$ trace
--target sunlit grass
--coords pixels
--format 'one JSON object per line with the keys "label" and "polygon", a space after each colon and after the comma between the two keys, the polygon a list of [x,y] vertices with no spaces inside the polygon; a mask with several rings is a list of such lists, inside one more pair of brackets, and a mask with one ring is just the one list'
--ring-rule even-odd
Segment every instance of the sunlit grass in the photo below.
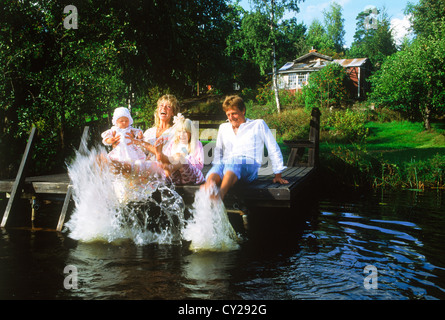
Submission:
{"label": "sunlit grass", "polygon": [[383,123],[371,122],[366,125],[369,129],[369,135],[366,140],[369,150],[380,150],[423,148],[445,148],[445,131],[441,129],[433,124],[433,129],[429,132],[424,130],[423,125],[417,122],[401,121],[396,122]]}

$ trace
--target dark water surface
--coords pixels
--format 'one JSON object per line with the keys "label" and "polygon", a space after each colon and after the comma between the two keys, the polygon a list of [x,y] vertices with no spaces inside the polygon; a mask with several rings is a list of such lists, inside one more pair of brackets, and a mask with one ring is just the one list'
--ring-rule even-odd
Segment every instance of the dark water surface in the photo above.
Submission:
{"label": "dark water surface", "polygon": [[[117,243],[84,243],[70,239],[67,233],[15,228],[0,229],[0,299],[237,299],[256,300],[331,299],[372,300],[395,299],[445,299],[445,193],[433,191],[421,192],[402,191],[398,192],[378,192],[364,195],[322,196],[310,205],[290,213],[280,209],[265,209],[251,213],[250,231],[246,233],[240,249],[232,252],[190,252],[185,245],[152,245],[136,246],[128,240]],[[46,210],[59,211],[44,206],[38,212],[43,215]],[[235,226],[239,221],[236,216],[231,218]]]}

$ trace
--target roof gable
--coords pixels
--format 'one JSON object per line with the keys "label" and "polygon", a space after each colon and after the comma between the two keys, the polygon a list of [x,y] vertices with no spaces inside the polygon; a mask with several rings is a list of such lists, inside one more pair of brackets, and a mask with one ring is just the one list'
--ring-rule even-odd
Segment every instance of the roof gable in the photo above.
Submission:
{"label": "roof gable", "polygon": [[295,62],[309,62],[314,61],[318,59],[320,59],[328,61],[332,61],[333,59],[332,57],[318,53],[319,52],[313,51],[311,50],[310,52],[296,59]]}

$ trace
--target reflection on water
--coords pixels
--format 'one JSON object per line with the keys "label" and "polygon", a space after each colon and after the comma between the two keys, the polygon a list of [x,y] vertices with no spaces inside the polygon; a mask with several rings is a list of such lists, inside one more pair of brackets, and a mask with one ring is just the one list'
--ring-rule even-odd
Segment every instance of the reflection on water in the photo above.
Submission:
{"label": "reflection on water", "polygon": [[[138,246],[128,239],[111,244],[104,242],[85,243],[71,239],[65,234],[14,228],[0,229],[0,299],[260,299],[445,299],[445,235],[444,192],[429,192],[419,193],[404,191],[395,193],[377,193],[359,196],[351,195],[323,197],[311,206],[291,212],[279,212],[264,209],[251,214],[250,229],[238,250],[226,252],[191,252],[186,245],[151,244]],[[68,275],[63,271],[67,264],[77,269],[78,289],[64,288],[64,280]],[[363,270],[369,264],[376,268],[377,289],[367,289],[370,273]],[[231,217],[235,226],[239,217]]]}

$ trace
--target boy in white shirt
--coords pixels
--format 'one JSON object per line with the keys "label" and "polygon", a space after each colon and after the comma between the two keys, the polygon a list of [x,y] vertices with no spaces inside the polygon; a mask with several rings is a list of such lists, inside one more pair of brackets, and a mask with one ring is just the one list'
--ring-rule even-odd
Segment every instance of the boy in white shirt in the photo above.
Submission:
{"label": "boy in white shirt", "polygon": [[220,125],[214,152],[213,166],[207,174],[204,188],[209,188],[213,185],[220,185],[219,196],[222,200],[230,188],[239,180],[247,182],[251,182],[257,178],[263,155],[264,145],[266,145],[268,151],[268,155],[272,163],[272,167],[274,175],[273,183],[287,184],[289,182],[281,177],[281,172],[286,168],[283,164],[283,157],[276,141],[266,123],[262,119],[252,120],[245,117],[246,109],[242,98],[236,95],[227,97],[223,104],[223,108],[228,118],[228,122]]}

